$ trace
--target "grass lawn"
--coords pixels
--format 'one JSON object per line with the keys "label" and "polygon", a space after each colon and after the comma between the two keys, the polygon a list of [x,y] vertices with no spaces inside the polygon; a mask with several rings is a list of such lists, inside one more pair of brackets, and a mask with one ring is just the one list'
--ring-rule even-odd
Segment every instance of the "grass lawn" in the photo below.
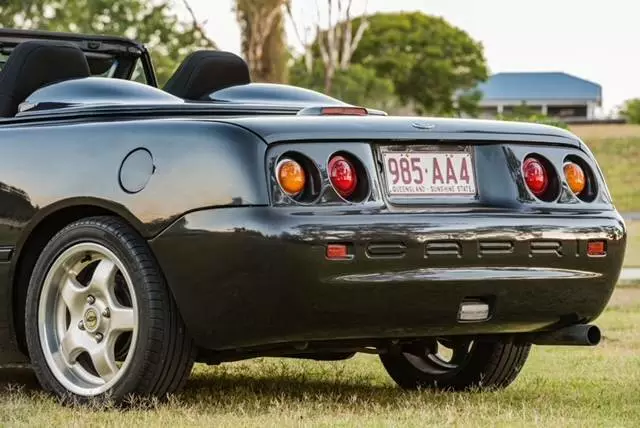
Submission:
{"label": "grass lawn", "polygon": [[640,221],[627,221],[626,223],[628,230],[628,238],[624,264],[625,267],[640,267]]}
{"label": "grass lawn", "polygon": [[[141,402],[129,410],[89,411],[83,408],[61,407],[56,401],[36,389],[28,373],[21,383],[0,383],[0,426],[83,426],[87,425],[132,426],[363,426],[532,426],[640,426],[640,284],[618,288],[609,307],[597,323],[604,329],[604,343],[595,348],[535,347],[521,375],[513,385],[504,391],[487,393],[455,393],[403,392],[394,386],[374,356],[360,356],[345,362],[326,363],[279,359],[264,359],[213,367],[197,366],[184,392],[170,399],[167,403]],[[4,371],[4,377],[17,375]]]}
{"label": "grass lawn", "polygon": [[[615,204],[619,212],[640,212],[640,184],[638,180],[640,176],[640,125],[577,125],[571,127],[571,131],[584,140],[593,152],[604,174]],[[640,267],[640,221],[627,221],[629,235],[625,263],[625,267]]]}
{"label": "grass lawn", "polygon": [[603,172],[617,209],[621,212],[640,212],[640,185],[638,181],[640,174],[640,125],[602,125],[598,126],[586,125],[572,126],[570,130],[584,140],[593,152]]}

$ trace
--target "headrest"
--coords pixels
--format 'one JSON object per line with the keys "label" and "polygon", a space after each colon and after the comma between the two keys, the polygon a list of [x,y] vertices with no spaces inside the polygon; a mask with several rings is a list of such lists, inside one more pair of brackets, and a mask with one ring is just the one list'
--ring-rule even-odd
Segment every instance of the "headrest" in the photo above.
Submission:
{"label": "headrest", "polygon": [[0,73],[0,117],[12,117],[18,112],[18,105],[36,90],[44,86],[60,81],[91,76],[85,54],[75,44],[61,42],[33,40],[18,44],[12,51]]}
{"label": "headrest", "polygon": [[250,83],[251,81],[248,67],[244,60],[233,53],[220,51],[196,51],[186,57],[165,86],[164,90],[183,99],[194,100],[199,100],[211,93],[228,87]]}

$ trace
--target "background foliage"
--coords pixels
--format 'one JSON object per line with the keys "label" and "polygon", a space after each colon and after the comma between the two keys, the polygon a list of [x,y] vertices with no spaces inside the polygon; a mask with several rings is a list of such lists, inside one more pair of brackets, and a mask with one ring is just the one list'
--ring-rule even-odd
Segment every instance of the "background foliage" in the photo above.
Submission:
{"label": "background foliage", "polygon": [[[242,47],[255,81],[290,83],[321,91],[330,87],[330,94],[351,103],[393,111],[414,112],[419,114],[452,115],[462,112],[473,116],[480,95],[469,91],[488,76],[482,46],[463,31],[449,24],[445,20],[420,13],[382,13],[353,19],[349,14],[351,0],[329,0],[321,6],[347,13],[325,23],[332,27],[322,28],[319,19],[315,24],[316,38],[303,47],[310,52],[300,54],[289,50],[284,33],[285,11],[291,4],[290,0],[235,0],[237,18],[242,30]],[[147,44],[151,53],[161,86],[166,81],[183,58],[192,50],[215,47],[203,32],[187,1],[182,0],[194,17],[191,22],[180,19],[175,10],[178,0],[45,0],[41,1],[7,0],[0,4],[0,26],[7,27],[81,33],[123,35]],[[348,50],[349,43],[335,42],[336,52],[328,52],[330,58],[339,58],[339,66],[321,55],[333,37],[358,39]],[[309,68],[305,61],[308,53],[314,58],[313,67]],[[331,82],[327,85],[327,74],[331,74]],[[361,26],[364,32],[354,35]]]}
{"label": "background foliage", "polygon": [[202,48],[213,47],[213,43],[205,35],[196,22],[185,22],[180,20],[173,9],[170,1],[166,0],[152,2],[144,0],[46,0],[40,1],[6,0],[0,3],[0,27],[36,29],[65,32],[113,35],[122,35],[145,43],[151,52],[160,84],[166,82],[176,67],[189,52]]}
{"label": "background foliage", "polygon": [[[330,95],[352,104],[386,110],[390,110],[399,107],[399,102],[395,94],[393,82],[389,79],[379,77],[372,69],[357,64],[351,66],[346,70],[336,70]],[[322,64],[316,63],[311,73],[307,72],[302,63],[298,61],[290,68],[290,82],[294,84],[324,93],[325,75]]]}
{"label": "background foliage", "polygon": [[530,122],[544,124],[554,126],[561,128],[568,129],[568,125],[560,119],[541,114],[532,109],[524,103],[519,106],[515,107],[511,113],[507,113],[497,116],[497,120],[502,120],[524,122]]}
{"label": "background foliage", "polygon": [[[366,17],[368,26],[351,58],[351,66],[346,70],[339,71],[336,76],[337,80],[356,83],[346,90],[339,84],[333,84],[330,94],[353,104],[363,104],[375,107],[401,106],[415,113],[448,116],[463,113],[474,115],[481,95],[473,90],[479,82],[486,80],[488,73],[482,45],[474,40],[465,32],[451,25],[441,18],[415,12],[411,13],[380,13]],[[319,90],[324,87],[323,80],[325,75],[318,47],[318,38],[324,38],[325,34],[322,31],[310,47],[314,58],[312,72],[305,73],[304,57],[300,56],[292,68],[291,83]],[[353,18],[353,26],[358,29],[363,18]]]}
{"label": "background foliage", "polygon": [[623,117],[630,123],[635,124],[640,124],[640,98],[636,98],[626,101],[626,102],[621,112],[620,112]]}
{"label": "background foliage", "polygon": [[[473,89],[481,81],[486,80],[488,72],[481,43],[474,40],[465,32],[441,18],[415,12],[413,13],[380,13],[369,17],[370,25],[352,59],[352,63],[373,69],[377,75],[395,82],[395,94],[404,104],[412,104],[416,113],[450,115],[459,111],[474,114],[479,94],[465,92]],[[456,106],[454,96],[458,93],[463,95],[463,101]]]}

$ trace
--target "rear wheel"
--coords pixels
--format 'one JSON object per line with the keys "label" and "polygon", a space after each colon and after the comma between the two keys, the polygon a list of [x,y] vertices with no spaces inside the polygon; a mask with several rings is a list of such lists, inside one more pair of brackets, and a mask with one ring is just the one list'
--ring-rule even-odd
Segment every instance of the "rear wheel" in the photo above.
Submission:
{"label": "rear wheel", "polygon": [[81,401],[90,398],[109,398],[117,402],[131,394],[162,396],[179,388],[189,375],[193,362],[193,344],[186,331],[179,313],[162,275],[145,241],[122,220],[111,217],[96,217],[78,221],[66,227],[51,240],[42,252],[34,269],[27,294],[26,327],[28,349],[36,375],[43,387],[61,397]]}
{"label": "rear wheel", "polygon": [[455,340],[440,338],[434,338],[387,353],[380,356],[382,363],[389,374],[399,386],[408,389],[427,388],[445,390],[488,389],[498,389],[506,387],[515,380],[528,356],[531,344],[508,342],[492,342],[476,340]]}

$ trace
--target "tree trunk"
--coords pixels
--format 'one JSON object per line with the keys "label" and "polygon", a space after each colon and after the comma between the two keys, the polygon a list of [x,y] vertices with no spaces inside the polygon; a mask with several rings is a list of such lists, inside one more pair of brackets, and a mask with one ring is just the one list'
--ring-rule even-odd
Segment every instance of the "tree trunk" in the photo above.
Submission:
{"label": "tree trunk", "polygon": [[335,68],[332,66],[326,68],[325,72],[324,85],[324,93],[328,95],[331,95],[332,88],[333,84],[333,80],[335,75]]}
{"label": "tree trunk", "polygon": [[286,82],[287,70],[286,66],[287,54],[284,29],[284,6],[287,0],[236,0],[236,15],[241,28],[243,54],[248,63],[253,81],[262,82]]}

